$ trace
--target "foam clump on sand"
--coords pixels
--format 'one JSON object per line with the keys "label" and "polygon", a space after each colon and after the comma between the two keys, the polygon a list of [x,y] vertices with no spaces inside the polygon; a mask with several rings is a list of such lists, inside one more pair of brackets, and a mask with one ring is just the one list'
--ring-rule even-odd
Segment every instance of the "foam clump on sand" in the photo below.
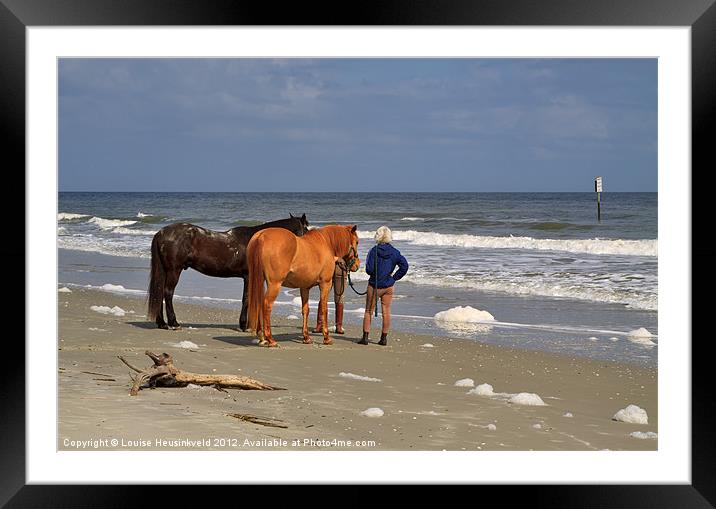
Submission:
{"label": "foam clump on sand", "polygon": [[480,396],[493,396],[495,395],[492,384],[483,383],[472,389],[467,394],[472,394]]}
{"label": "foam clump on sand", "polygon": [[173,343],[169,345],[180,348],[189,349],[197,349],[198,345],[190,341],[185,340],[178,343]]}
{"label": "foam clump on sand", "polygon": [[523,393],[514,394],[509,398],[508,402],[514,404],[532,406],[547,406],[540,397],[539,395],[532,393],[527,393],[523,392]]}
{"label": "foam clump on sand", "polygon": [[99,288],[106,291],[110,291],[121,292],[126,291],[126,288],[121,285],[117,285],[106,283]]}
{"label": "foam clump on sand", "polygon": [[495,425],[491,423],[486,426],[488,430],[492,431],[496,431],[497,428],[496,425]]}
{"label": "foam clump on sand", "polygon": [[288,319],[292,319],[294,320],[300,318],[297,316],[292,314],[285,317]]}
{"label": "foam clump on sand", "polygon": [[103,314],[111,314],[117,316],[125,316],[126,311],[119,307],[120,306],[115,306],[111,308],[107,306],[91,306],[90,309],[96,312]]}
{"label": "foam clump on sand", "polygon": [[488,322],[492,322],[496,319],[489,312],[480,310],[469,306],[458,306],[447,310],[438,312],[434,316],[435,323],[440,327],[456,333],[486,333],[492,331],[492,325]]}
{"label": "foam clump on sand", "polygon": [[300,296],[296,297],[294,297],[292,301],[292,304],[298,306],[302,306],[302,300]]}
{"label": "foam clump on sand", "polygon": [[365,376],[357,375],[352,373],[340,372],[339,375],[341,377],[346,378],[363,381],[377,382],[381,382],[382,380],[378,378],[374,378]]}
{"label": "foam clump on sand", "polygon": [[642,432],[636,431],[629,434],[634,438],[641,439],[655,439],[658,437],[657,433],[651,432]]}
{"label": "foam clump on sand", "polygon": [[636,405],[629,405],[624,409],[619,410],[613,417],[612,420],[635,424],[648,424],[648,417],[647,412]]}
{"label": "foam clump on sand", "polygon": [[470,306],[458,306],[447,310],[439,312],[435,314],[434,319],[439,321],[456,322],[465,322],[470,323],[495,320],[494,316],[488,312],[477,309]]}
{"label": "foam clump on sand", "polygon": [[627,335],[627,339],[632,342],[645,345],[655,345],[655,343],[650,339],[655,336],[646,329],[642,327],[631,331]]}
{"label": "foam clump on sand", "polygon": [[563,414],[563,417],[568,418],[573,418],[573,414],[570,412],[565,412],[567,413]]}
{"label": "foam clump on sand", "polygon": [[466,379],[461,379],[456,381],[453,386],[460,387],[474,387],[474,380],[470,378],[464,378]]}
{"label": "foam clump on sand", "polygon": [[63,288],[59,288],[58,291],[60,293],[72,293],[72,292],[69,288],[65,287],[61,287]]}
{"label": "foam clump on sand", "polygon": [[434,345],[430,343],[426,343],[422,345],[421,346],[421,347],[426,348],[434,348]]}
{"label": "foam clump on sand", "polygon": [[381,417],[384,415],[384,411],[379,408],[373,407],[365,410],[360,413],[360,415],[365,417],[376,418]]}

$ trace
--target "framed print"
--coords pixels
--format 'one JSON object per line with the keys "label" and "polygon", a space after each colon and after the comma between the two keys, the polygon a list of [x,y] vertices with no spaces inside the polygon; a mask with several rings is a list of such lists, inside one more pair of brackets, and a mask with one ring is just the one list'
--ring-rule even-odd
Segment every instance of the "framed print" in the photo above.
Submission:
{"label": "framed print", "polygon": [[[691,338],[692,308],[703,309],[703,299],[691,299],[691,274],[712,252],[691,248],[697,224],[709,215],[692,190],[690,165],[709,164],[705,130],[713,123],[715,9],[709,3],[651,6],[645,13],[584,11],[556,2],[551,10],[537,12],[521,3],[475,11],[467,3],[405,14],[379,9],[352,28],[330,19],[322,26],[261,26],[271,18],[252,8],[187,5],[174,17],[144,5],[134,11],[95,4],[64,10],[42,4],[5,2],[0,11],[9,43],[2,49],[9,149],[26,169],[26,349],[12,357],[26,359],[5,399],[8,439],[2,442],[7,500],[19,507],[45,496],[45,483],[448,483],[611,484],[610,489],[583,486],[591,499],[621,497],[631,505],[702,504],[712,499],[711,404],[702,342]],[[130,464],[170,461],[174,470],[132,471]],[[20,247],[5,247],[8,266],[18,266]],[[556,497],[566,505],[579,496],[574,486]],[[106,496],[99,487],[81,497]]]}

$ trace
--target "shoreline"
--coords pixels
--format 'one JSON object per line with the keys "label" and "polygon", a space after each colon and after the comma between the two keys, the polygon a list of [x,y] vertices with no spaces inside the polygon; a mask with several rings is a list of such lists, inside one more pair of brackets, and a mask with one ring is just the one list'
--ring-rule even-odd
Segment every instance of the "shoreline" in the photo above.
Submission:
{"label": "shoreline", "polygon": [[[300,321],[274,315],[272,320],[279,349],[265,349],[254,344],[254,335],[236,331],[239,311],[177,301],[175,305],[183,330],[163,331],[146,322],[143,298],[75,287],[71,293],[58,293],[59,330],[58,353],[59,413],[58,450],[307,450],[553,450],[657,450],[658,440],[633,438],[631,432],[658,432],[657,369],[490,344],[474,340],[422,335],[408,332],[390,332],[388,347],[377,346],[379,325],[374,321],[370,346],[356,345],[360,328],[348,322],[345,336],[333,335],[334,346],[322,346],[320,334],[312,334],[314,345],[300,344]],[[246,391],[200,387],[142,389],[137,397],[129,396],[129,370],[115,356],[121,355],[140,368],[151,364],[143,350],[171,353],[178,367],[195,373],[242,374],[288,390],[282,391]],[[649,425],[628,424],[611,420],[615,413],[633,403],[648,411]],[[233,412],[277,419],[288,428],[265,427],[229,417]],[[495,387],[493,396],[467,394],[471,387],[455,387],[455,381],[471,377],[475,386],[486,383]],[[539,395],[546,406],[528,406],[509,403],[506,396],[523,392]],[[90,306],[118,307],[127,312],[124,316],[97,313]],[[381,408],[382,417],[364,417],[360,413],[370,408]],[[183,340],[197,345],[188,349],[178,346]],[[118,447],[100,441],[118,439]]]}
{"label": "shoreline", "polygon": [[[406,333],[451,338],[471,338],[496,345],[574,355],[609,362],[627,362],[647,367],[658,367],[658,346],[650,348],[629,340],[627,333],[643,327],[658,337],[658,317],[656,312],[630,309],[618,305],[553,298],[515,295],[450,288],[427,287],[400,281],[393,304],[393,329]],[[59,282],[74,288],[89,286],[96,289],[111,285],[122,285],[121,295],[145,295],[148,278],[149,259],[136,259],[60,249]],[[175,302],[194,303],[231,310],[239,307],[243,284],[240,278],[210,278],[191,269],[183,272],[176,290]],[[496,322],[481,324],[437,322],[434,318],[435,313],[466,305],[492,313]],[[345,323],[360,327],[363,315],[364,297],[357,296],[346,286],[345,293],[346,306]],[[292,304],[298,292],[283,288],[273,311],[285,317],[300,314],[300,307]],[[310,295],[312,312],[315,312],[317,293],[315,288]],[[329,304],[329,314],[333,314],[332,293]],[[357,282],[359,291],[365,288],[365,282]],[[183,317],[179,311],[177,315],[181,324]]]}

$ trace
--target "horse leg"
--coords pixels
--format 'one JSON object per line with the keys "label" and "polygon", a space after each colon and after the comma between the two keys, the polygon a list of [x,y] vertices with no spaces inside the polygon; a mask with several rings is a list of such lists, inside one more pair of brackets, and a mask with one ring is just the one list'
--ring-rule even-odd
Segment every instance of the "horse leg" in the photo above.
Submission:
{"label": "horse leg", "polygon": [[177,270],[167,271],[164,293],[164,298],[166,306],[167,321],[170,329],[181,329],[181,325],[177,321],[173,306],[173,296],[175,288],[178,283],[179,277],[181,270]]}
{"label": "horse leg", "polygon": [[322,332],[324,337],[323,344],[326,345],[331,345],[333,341],[328,334],[328,319],[327,315],[328,305],[328,296],[331,289],[332,280],[324,285],[319,285],[320,291],[320,296],[318,312],[322,318]]}
{"label": "horse leg", "polygon": [[262,327],[264,334],[264,340],[267,344],[266,347],[276,347],[278,345],[271,333],[271,314],[274,302],[280,292],[281,284],[277,282],[273,282],[269,284],[268,283],[263,305],[263,320]]}
{"label": "horse leg", "polygon": [[300,292],[302,304],[302,310],[303,326],[302,330],[303,338],[303,344],[309,344],[313,342],[308,332],[309,305],[309,288],[301,288]]}
{"label": "horse leg", "polygon": [[239,323],[239,327],[241,331],[246,332],[247,328],[248,299],[248,277],[243,277],[243,284],[242,305]]}

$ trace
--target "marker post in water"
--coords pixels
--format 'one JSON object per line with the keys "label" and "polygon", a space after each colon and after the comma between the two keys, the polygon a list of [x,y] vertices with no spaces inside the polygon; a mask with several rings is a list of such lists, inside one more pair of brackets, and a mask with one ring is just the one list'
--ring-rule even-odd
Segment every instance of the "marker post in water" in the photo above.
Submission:
{"label": "marker post in water", "polygon": [[598,221],[601,221],[601,208],[600,197],[602,190],[602,178],[603,177],[599,176],[595,178],[595,191],[597,194],[597,211]]}

